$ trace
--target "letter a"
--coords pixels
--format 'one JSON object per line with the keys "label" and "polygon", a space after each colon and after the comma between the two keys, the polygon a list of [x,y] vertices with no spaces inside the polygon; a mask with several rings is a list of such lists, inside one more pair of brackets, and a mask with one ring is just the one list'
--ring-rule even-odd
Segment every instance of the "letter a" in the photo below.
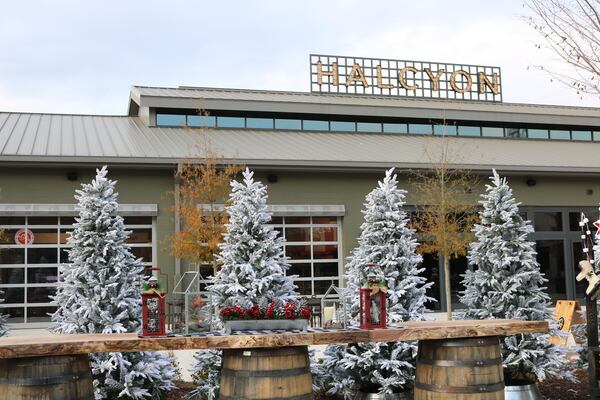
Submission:
{"label": "letter a", "polygon": [[366,79],[363,71],[359,64],[355,63],[353,66],[351,71],[347,78],[346,83],[347,87],[351,85],[355,81],[360,81],[366,89],[369,85]]}

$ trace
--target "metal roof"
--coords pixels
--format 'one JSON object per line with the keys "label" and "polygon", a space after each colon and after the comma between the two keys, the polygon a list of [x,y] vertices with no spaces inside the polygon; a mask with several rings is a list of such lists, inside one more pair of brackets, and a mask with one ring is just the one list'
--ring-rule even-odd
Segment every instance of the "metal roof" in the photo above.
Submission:
{"label": "metal roof", "polygon": [[441,99],[333,94],[321,94],[306,92],[298,92],[255,90],[181,87],[171,88],[132,86],[130,99],[142,107],[184,108],[217,110],[233,110],[321,114],[351,115],[429,119],[469,120],[508,123],[549,124],[600,127],[600,108],[472,101]]}
{"label": "metal roof", "polygon": [[[168,165],[197,158],[200,145],[208,139],[216,151],[229,161],[242,161],[253,167],[269,166],[283,168],[334,168],[347,169],[388,167],[423,168],[431,165],[426,152],[432,153],[446,139],[433,136],[319,132],[236,129],[196,129],[148,127],[138,117],[15,113],[0,113],[0,163],[82,163],[86,164],[119,163],[134,165]],[[459,156],[454,164],[479,170],[495,167],[505,171],[569,172],[585,172],[600,173],[600,160],[597,156],[597,143],[525,139],[521,140],[453,137],[447,139],[454,153]]]}

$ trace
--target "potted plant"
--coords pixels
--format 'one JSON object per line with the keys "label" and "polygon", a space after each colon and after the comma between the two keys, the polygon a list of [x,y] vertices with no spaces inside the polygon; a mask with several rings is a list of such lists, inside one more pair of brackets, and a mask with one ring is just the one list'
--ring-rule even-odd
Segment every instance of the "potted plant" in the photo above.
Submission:
{"label": "potted plant", "polygon": [[265,308],[255,304],[248,308],[244,308],[238,305],[222,308],[219,313],[220,317],[224,323],[224,328],[226,333],[237,331],[262,330],[297,330],[306,331],[311,314],[310,309],[303,304],[295,302],[287,302],[279,305],[272,299]]}

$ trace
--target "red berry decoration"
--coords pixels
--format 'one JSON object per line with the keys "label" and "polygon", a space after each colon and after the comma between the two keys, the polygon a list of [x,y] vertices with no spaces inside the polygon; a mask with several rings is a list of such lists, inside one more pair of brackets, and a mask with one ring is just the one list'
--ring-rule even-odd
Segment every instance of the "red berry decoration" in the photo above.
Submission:
{"label": "red berry decoration", "polygon": [[273,301],[271,301],[268,306],[265,312],[265,318],[268,319],[272,319],[275,307],[275,302]]}
{"label": "red berry decoration", "polygon": [[305,319],[310,319],[311,315],[311,312],[309,308],[305,307],[300,311],[300,316]]}

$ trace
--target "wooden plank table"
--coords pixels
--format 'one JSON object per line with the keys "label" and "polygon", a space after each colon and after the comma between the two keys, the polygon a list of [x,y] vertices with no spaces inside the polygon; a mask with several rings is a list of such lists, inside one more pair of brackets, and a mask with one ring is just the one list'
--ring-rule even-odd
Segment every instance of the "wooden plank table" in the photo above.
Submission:
{"label": "wooden plank table", "polygon": [[[195,336],[182,336],[151,338],[142,338],[134,334],[75,334],[71,335],[51,334],[0,338],[0,398],[61,399],[60,394],[55,396],[48,391],[65,394],[65,386],[77,384],[81,386],[82,373],[62,373],[49,379],[54,385],[40,385],[39,382],[48,382],[48,376],[41,380],[36,375],[38,370],[49,371],[46,366],[50,363],[65,365],[86,360],[87,353],[154,351],[205,349],[224,349],[221,400],[256,397],[226,391],[240,389],[239,378],[257,375],[246,384],[246,390],[269,389],[272,393],[260,392],[259,398],[279,398],[312,399],[310,369],[306,366],[299,368],[286,366],[287,360],[297,366],[304,354],[308,363],[307,346],[313,345],[375,342],[420,341],[419,343],[450,343],[455,348],[466,344],[465,338],[482,338],[481,343],[490,343],[489,338],[524,333],[548,332],[548,322],[542,321],[497,320],[476,321],[448,321],[406,322],[397,327],[368,330],[351,329],[345,330],[310,330],[306,332],[280,332],[276,333],[246,332],[226,335],[218,333]],[[268,365],[278,362],[277,371],[260,370],[260,363],[245,363],[255,355],[264,360],[269,357]],[[87,399],[91,381],[89,374],[85,378],[90,383],[82,389],[74,388],[68,399]],[[233,371],[229,365],[253,365],[247,370]],[[471,361],[461,361],[456,369],[463,368]],[[274,381],[281,382],[290,381],[289,387],[282,384],[273,385]],[[424,385],[429,389],[438,390],[435,385]],[[498,340],[491,346],[499,351]],[[472,397],[476,399],[492,399],[496,397]],[[503,381],[495,384],[496,388],[503,387]],[[267,379],[269,383],[260,384],[261,380]],[[415,396],[415,400],[430,398]],[[476,390],[485,390],[480,384]],[[297,374],[282,377],[281,374]],[[449,399],[454,397],[433,397]],[[301,355],[296,349],[301,349]]]}
{"label": "wooden plank table", "polygon": [[0,358],[15,358],[83,354],[101,352],[125,352],[206,349],[265,348],[318,345],[338,343],[385,342],[426,340],[494,336],[505,336],[520,333],[548,332],[548,323],[544,321],[522,321],[497,319],[477,321],[453,321],[407,322],[396,328],[365,330],[329,330],[292,333],[266,333],[205,336],[185,336],[150,338],[142,338],[135,334],[77,334],[69,335],[63,334],[20,336],[0,338]]}

